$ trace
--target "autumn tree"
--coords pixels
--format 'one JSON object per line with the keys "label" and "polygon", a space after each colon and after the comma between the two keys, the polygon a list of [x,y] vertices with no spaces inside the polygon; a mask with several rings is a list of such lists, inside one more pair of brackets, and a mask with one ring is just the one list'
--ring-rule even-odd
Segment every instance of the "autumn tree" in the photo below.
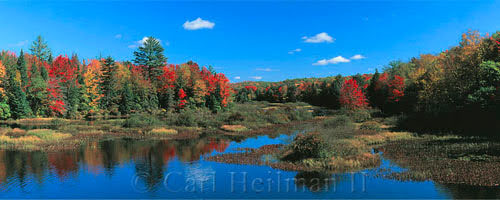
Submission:
{"label": "autumn tree", "polygon": [[1,60],[0,61],[0,119],[4,119],[3,120],[7,119],[12,116],[11,115],[10,108],[7,102],[6,89],[5,91],[6,83],[5,79],[6,73],[6,69]]}
{"label": "autumn tree", "polygon": [[340,91],[340,99],[339,99],[341,106],[350,110],[363,109],[367,107],[368,103],[364,94],[361,89],[353,78],[350,78],[345,80]]}

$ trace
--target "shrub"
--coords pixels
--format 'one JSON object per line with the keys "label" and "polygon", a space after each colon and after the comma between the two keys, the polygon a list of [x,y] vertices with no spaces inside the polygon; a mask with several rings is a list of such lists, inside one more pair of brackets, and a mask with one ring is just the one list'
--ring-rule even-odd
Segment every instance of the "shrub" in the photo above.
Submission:
{"label": "shrub", "polygon": [[285,112],[285,111],[277,109],[269,109],[268,111],[267,109],[263,117],[265,118],[267,122],[274,124],[282,124],[287,123],[290,121],[289,117]]}
{"label": "shrub", "polygon": [[379,123],[372,121],[368,122],[366,122],[361,125],[360,128],[362,130],[370,130],[377,131],[377,132],[382,130]]}
{"label": "shrub", "polygon": [[245,117],[239,112],[235,112],[237,113],[234,113],[229,116],[228,117],[225,121],[226,123],[230,124],[234,124],[238,122],[244,121],[245,119]]}
{"label": "shrub", "polygon": [[295,121],[299,121],[308,120],[313,118],[313,113],[306,109],[296,109],[290,112],[290,120]]}
{"label": "shrub", "polygon": [[198,113],[195,113],[193,109],[185,109],[180,111],[177,117],[176,124],[176,125],[181,126],[197,126],[195,115]]}
{"label": "shrub", "polygon": [[352,121],[350,118],[344,115],[340,115],[340,116],[323,121],[323,126],[326,128],[335,128],[343,126],[347,126],[352,125],[353,122]]}
{"label": "shrub", "polygon": [[359,110],[349,111],[348,114],[351,119],[355,122],[357,123],[361,123],[371,119],[371,116],[368,110],[366,110],[362,109],[364,110]]}
{"label": "shrub", "polygon": [[50,125],[54,126],[58,127],[56,126],[61,126],[67,124],[67,121],[63,119],[55,118],[56,119],[52,119],[50,122]]}
{"label": "shrub", "polygon": [[290,147],[291,147],[292,153],[287,156],[283,159],[287,160],[291,160],[295,161],[310,158],[319,158],[326,157],[325,154],[326,145],[321,138],[318,133],[307,133],[305,134],[300,134],[295,137]]}
{"label": "shrub", "polygon": [[161,125],[161,121],[155,116],[146,114],[133,114],[123,122],[123,127],[132,128],[149,128],[155,126]]}

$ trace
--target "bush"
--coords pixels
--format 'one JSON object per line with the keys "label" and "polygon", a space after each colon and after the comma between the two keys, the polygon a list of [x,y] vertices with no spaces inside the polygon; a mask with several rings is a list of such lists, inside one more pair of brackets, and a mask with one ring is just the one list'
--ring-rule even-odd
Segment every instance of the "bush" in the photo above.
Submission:
{"label": "bush", "polygon": [[181,126],[197,126],[197,123],[195,117],[196,114],[193,109],[185,109],[180,111],[177,117],[176,124],[176,125]]}
{"label": "bush", "polygon": [[293,121],[300,121],[312,119],[313,117],[312,113],[309,110],[305,109],[297,109],[293,111],[291,111],[290,115],[290,119]]}
{"label": "bush", "polygon": [[340,115],[340,116],[334,118],[328,119],[323,121],[323,126],[326,128],[335,128],[343,126],[348,126],[352,125],[353,122],[352,121],[350,118],[344,115]]}
{"label": "bush", "polygon": [[318,133],[309,133],[305,134],[300,134],[295,137],[290,147],[293,152],[283,159],[295,161],[309,158],[319,158],[326,157],[325,149],[327,145],[323,141],[321,137],[320,137]]}
{"label": "bush", "polygon": [[193,127],[218,127],[222,124],[217,120],[221,119],[214,114],[207,108],[187,108],[182,110],[178,113],[169,113],[165,114],[165,123],[168,125],[182,126]]}
{"label": "bush", "polygon": [[379,123],[372,121],[368,122],[366,122],[361,125],[360,128],[362,130],[370,130],[377,131],[377,132],[382,130]]}
{"label": "bush", "polygon": [[227,123],[232,125],[238,122],[244,121],[245,119],[245,117],[239,112],[235,112],[237,113],[234,113],[229,116],[228,117],[225,121]]}
{"label": "bush", "polygon": [[123,122],[123,127],[132,128],[150,128],[154,126],[157,126],[162,124],[160,120],[155,116],[147,114],[133,114]]}
{"label": "bush", "polygon": [[273,124],[282,124],[290,122],[290,120],[288,114],[284,113],[287,112],[282,110],[276,109],[270,109],[265,112],[264,116],[263,116],[266,121]]}
{"label": "bush", "polygon": [[50,122],[50,125],[58,127],[56,126],[59,126],[66,125],[67,123],[67,121],[63,119],[58,118],[54,118],[56,119],[52,119]]}
{"label": "bush", "polygon": [[361,123],[371,119],[371,116],[368,110],[356,110],[352,111],[349,111],[347,112],[349,116],[353,121],[357,123]]}

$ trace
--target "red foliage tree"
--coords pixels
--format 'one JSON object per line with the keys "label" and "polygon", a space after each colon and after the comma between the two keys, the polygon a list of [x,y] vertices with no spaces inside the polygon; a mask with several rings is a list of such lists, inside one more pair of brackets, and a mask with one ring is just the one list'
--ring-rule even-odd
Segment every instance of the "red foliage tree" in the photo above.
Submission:
{"label": "red foliage tree", "polygon": [[181,88],[178,92],[178,97],[179,101],[178,106],[181,110],[184,107],[187,101],[184,98],[187,96],[184,90]]}
{"label": "red foliage tree", "polygon": [[395,75],[393,80],[389,83],[389,90],[390,94],[389,95],[389,99],[395,102],[397,102],[401,99],[400,98],[404,96],[404,88],[405,90],[404,78],[397,75]]}
{"label": "red foliage tree", "polygon": [[368,105],[367,99],[355,80],[351,78],[352,79],[346,79],[343,84],[340,91],[340,96],[339,100],[341,105],[346,108],[352,110],[359,109],[363,109],[367,107]]}
{"label": "red foliage tree", "polygon": [[67,88],[71,81],[76,81],[76,68],[73,67],[70,60],[67,56],[64,57],[59,55],[49,67],[48,72],[49,78],[47,90],[49,95],[49,107],[52,111],[52,115],[62,115],[65,111],[65,104],[63,100],[63,96],[62,91],[63,89]]}

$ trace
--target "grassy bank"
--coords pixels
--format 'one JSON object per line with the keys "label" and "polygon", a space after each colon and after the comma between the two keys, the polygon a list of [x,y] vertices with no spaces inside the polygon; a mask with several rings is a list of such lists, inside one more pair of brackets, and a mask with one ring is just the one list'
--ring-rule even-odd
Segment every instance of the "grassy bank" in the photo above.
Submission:
{"label": "grassy bank", "polygon": [[[381,169],[377,176],[406,181],[424,181],[431,180],[438,183],[447,184],[459,184],[494,187],[500,185],[500,140],[486,137],[433,134],[422,134],[400,131],[396,131],[397,118],[378,118],[375,112],[357,113],[337,111],[332,115],[294,127],[298,130],[303,130],[303,134],[297,135],[289,145],[266,145],[256,149],[247,149],[241,153],[224,154],[205,158],[209,160],[230,163],[261,165],[265,165],[284,170],[324,172],[331,173],[353,171],[380,166],[381,156],[408,170],[394,172],[389,169]],[[263,160],[262,157],[273,157],[269,160]]]}
{"label": "grassy bank", "polygon": [[[313,171],[322,171],[337,172],[352,171],[374,167],[380,165],[380,158],[379,154],[372,154],[372,149],[392,141],[410,140],[415,138],[415,135],[407,132],[393,132],[389,130],[389,126],[382,124],[380,118],[373,119],[368,111],[357,112],[335,111],[332,115],[323,117],[319,120],[312,121],[294,128],[302,130],[305,133],[297,135],[291,143],[287,145],[270,145],[264,146],[258,149],[251,149],[243,153],[225,154],[207,158],[209,160],[233,163],[250,164],[269,165],[276,168],[288,170]],[[269,154],[278,159],[278,162],[270,162],[262,161],[261,157]]]}
{"label": "grassy bank", "polygon": [[56,118],[35,118],[5,121],[1,121],[0,136],[0,148],[9,149],[26,149],[30,150],[43,149],[73,148],[86,141],[98,139],[124,137],[147,139],[180,139],[197,138],[201,133],[240,135],[274,125],[282,125],[312,119],[314,114],[319,108],[302,103],[282,103],[252,102],[243,104],[235,104],[226,112],[213,113],[209,110],[204,108],[188,108],[178,112],[161,112],[154,114],[136,114],[110,119],[80,120],[72,120]]}

